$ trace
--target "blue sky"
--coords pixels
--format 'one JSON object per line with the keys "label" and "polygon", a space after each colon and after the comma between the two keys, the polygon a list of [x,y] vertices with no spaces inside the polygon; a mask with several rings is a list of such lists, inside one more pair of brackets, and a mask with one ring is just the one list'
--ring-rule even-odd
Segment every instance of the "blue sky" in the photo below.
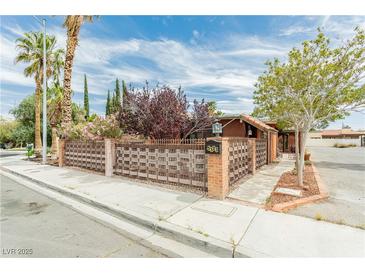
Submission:
{"label": "blue sky", "polygon": [[[217,101],[219,108],[226,113],[250,113],[253,108],[252,96],[256,79],[265,69],[264,62],[275,57],[285,60],[286,53],[294,46],[299,46],[302,40],[313,38],[318,27],[322,27],[333,43],[338,44],[353,34],[354,27],[359,25],[365,28],[365,16],[102,16],[92,24],[85,24],[82,28],[74,62],[73,79],[74,101],[82,103],[83,73],[87,74],[89,87],[91,111],[104,115],[106,97],[108,89],[113,90],[116,77],[138,87],[147,80],[152,84],[159,83],[175,87],[182,86],[190,100],[203,98]],[[36,31],[41,28],[32,16],[1,16],[1,75],[1,115],[9,118],[9,110],[21,101],[26,96],[34,92],[34,80],[23,76],[24,64],[14,64],[15,53],[15,39],[28,31]],[[66,39],[66,31],[62,27],[63,16],[47,17],[48,32],[57,37],[59,47],[65,47]],[[355,113],[343,120],[330,124],[330,128],[339,128],[343,122],[355,129],[365,128],[365,116],[359,113]]]}

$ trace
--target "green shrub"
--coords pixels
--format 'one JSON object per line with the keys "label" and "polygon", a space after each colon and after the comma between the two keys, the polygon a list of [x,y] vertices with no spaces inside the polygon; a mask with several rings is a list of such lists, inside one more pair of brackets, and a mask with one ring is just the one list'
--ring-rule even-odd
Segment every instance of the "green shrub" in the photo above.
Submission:
{"label": "green shrub", "polygon": [[30,157],[34,155],[34,149],[30,149],[32,150],[27,150],[26,155],[28,157]]}
{"label": "green shrub", "polygon": [[68,139],[75,140],[101,140],[105,138],[118,138],[122,136],[122,131],[119,126],[119,123],[114,115],[110,115],[105,118],[98,116],[93,116],[93,121],[88,122],[84,122],[72,125],[66,129],[61,129],[61,136],[62,136]]}
{"label": "green shrub", "polygon": [[98,116],[94,118],[93,122],[89,122],[84,130],[84,134],[88,133],[96,137],[109,138],[119,138],[122,134],[122,132],[119,126],[119,123],[116,118],[115,115],[109,115],[105,118]]}

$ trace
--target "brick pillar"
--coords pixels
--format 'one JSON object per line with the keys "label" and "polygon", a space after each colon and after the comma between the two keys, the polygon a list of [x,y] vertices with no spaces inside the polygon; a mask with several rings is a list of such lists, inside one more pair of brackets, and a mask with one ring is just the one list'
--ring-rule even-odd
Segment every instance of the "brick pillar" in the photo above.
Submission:
{"label": "brick pillar", "polygon": [[273,133],[272,136],[272,153],[271,158],[272,156],[272,161],[275,161],[277,157],[277,149],[278,135],[277,133]]}
{"label": "brick pillar", "polygon": [[249,148],[248,150],[250,155],[249,156],[249,161],[250,161],[249,165],[250,173],[255,174],[256,170],[256,139],[251,138],[248,140],[248,144]]}
{"label": "brick pillar", "polygon": [[58,159],[59,167],[63,167],[65,163],[65,139],[59,139],[58,152]]}
{"label": "brick pillar", "polygon": [[221,199],[225,198],[229,190],[229,172],[228,167],[229,161],[228,156],[229,158],[229,152],[228,150],[229,146],[228,142],[228,138],[214,137],[216,138],[208,138],[208,140],[215,140],[221,142],[221,154],[207,154],[207,162],[208,184],[208,196],[214,198]]}
{"label": "brick pillar", "polygon": [[109,177],[113,175],[113,153],[112,151],[113,143],[111,139],[105,139],[105,176],[107,176]]}

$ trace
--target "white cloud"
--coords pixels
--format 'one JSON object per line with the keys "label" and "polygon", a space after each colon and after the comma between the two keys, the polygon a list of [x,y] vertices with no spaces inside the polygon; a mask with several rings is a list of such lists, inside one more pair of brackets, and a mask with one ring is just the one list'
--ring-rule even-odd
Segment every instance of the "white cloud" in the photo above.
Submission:
{"label": "white cloud", "polygon": [[248,48],[250,49],[237,50],[233,51],[229,51],[221,53],[222,56],[250,56],[255,57],[266,56],[270,57],[271,56],[281,56],[286,55],[286,51],[277,49],[254,48],[253,48]]}
{"label": "white cloud", "polygon": [[1,67],[1,83],[3,84],[7,83],[8,84],[22,85],[21,86],[31,87],[34,86],[34,80],[31,79],[33,78],[28,78],[21,74],[17,71],[11,70],[10,68],[4,69],[6,68]]}
{"label": "white cloud", "polygon": [[[264,68],[263,64],[266,59],[276,57],[283,57],[294,44],[289,36],[299,33],[315,32],[317,26],[323,26],[327,32],[348,35],[356,24],[364,25],[364,17],[316,17],[306,21],[301,25],[289,26],[278,33],[280,39],[276,40],[272,38],[254,35],[246,36],[235,34],[228,34],[220,39],[218,43],[205,39],[201,42],[202,32],[194,29],[191,35],[194,42],[189,44],[166,38],[154,40],[142,39],[133,39],[125,40],[113,38],[103,39],[90,36],[91,32],[87,33],[82,31],[74,62],[72,87],[75,92],[83,92],[83,74],[86,73],[88,77],[89,93],[106,97],[107,89],[113,90],[115,78],[123,79],[128,83],[142,83],[146,80],[153,83],[169,84],[175,87],[181,85],[188,94],[197,95],[218,101],[218,106],[228,113],[241,112],[250,112],[253,106],[250,98],[254,89],[254,84],[259,74]],[[33,79],[24,77],[23,73],[24,65],[13,63],[16,53],[14,46],[15,38],[26,31],[17,25],[3,27],[5,35],[1,35],[1,83],[15,84],[21,86],[34,87]],[[56,36],[59,47],[66,48],[66,30],[59,26],[50,26],[47,32]],[[98,101],[98,105],[103,103]]]}
{"label": "white cloud", "polygon": [[193,30],[192,35],[193,33],[193,37],[197,39],[197,37],[198,39],[200,35],[199,31],[195,30]]}
{"label": "white cloud", "polygon": [[[89,93],[106,96],[107,90],[113,90],[115,78],[123,79],[128,83],[142,83],[146,80],[163,84],[168,84],[174,87],[181,85],[186,91],[200,89],[201,97],[206,97],[204,90],[208,93],[217,100],[222,97],[247,96],[252,96],[253,85],[257,78],[257,69],[250,66],[248,61],[261,57],[266,58],[283,54],[283,49],[278,45],[264,41],[258,37],[231,36],[226,40],[219,44],[219,48],[214,48],[210,44],[198,45],[191,45],[168,39],[153,40],[139,39],[122,40],[110,39],[99,39],[81,34],[79,45],[76,50],[76,56],[74,62],[72,87],[75,92],[83,92],[83,74],[86,73],[88,77]],[[14,40],[2,37],[7,52],[1,55],[2,63],[2,69],[7,72],[1,74],[1,82],[16,84],[23,86],[34,86],[32,79],[23,77],[21,65],[13,66],[11,62],[15,57]],[[59,47],[66,48],[66,31],[61,27],[50,26],[48,33],[56,36]],[[14,36],[25,32],[18,27],[14,28],[8,27],[7,30]],[[130,58],[149,61],[149,66],[142,63],[135,63]],[[191,35],[195,39],[201,37],[200,31],[194,30]],[[239,100],[233,106],[239,107],[244,103]],[[214,94],[208,91],[212,89],[220,92]],[[245,63],[240,59],[245,57]]]}
{"label": "white cloud", "polygon": [[248,114],[252,112],[253,108],[253,100],[249,98],[245,98],[239,97],[234,100],[221,100],[217,101],[217,104],[218,108],[226,114],[239,114],[243,113]]}
{"label": "white cloud", "polygon": [[357,26],[361,27],[365,29],[365,16],[331,16],[326,19],[322,26],[324,31],[333,37],[337,39],[342,40],[346,39],[354,35],[354,28]]}
{"label": "white cloud", "polygon": [[331,17],[330,15],[325,15],[327,16],[323,16],[323,19],[321,23],[321,27],[325,27],[328,21]]}
{"label": "white cloud", "polygon": [[365,29],[365,16],[330,16],[328,15],[326,16],[308,17],[300,23],[290,26],[281,29],[279,36],[290,36],[300,34],[305,34],[313,36],[317,31],[318,26],[328,35],[332,38],[343,40],[348,38],[354,34],[354,29],[357,25]]}
{"label": "white cloud", "polygon": [[294,34],[296,35],[299,34],[305,34],[313,32],[316,29],[312,27],[308,27],[297,25],[295,26],[291,26],[281,30],[279,36],[290,36]]}
{"label": "white cloud", "polygon": [[[229,94],[236,94],[239,89],[243,93],[246,87],[252,88],[257,76],[251,69],[239,60],[227,60],[226,56],[238,54],[255,58],[256,56],[282,54],[280,51],[267,49],[249,49],[245,52],[238,52],[230,51],[224,52],[196,46],[191,46],[172,40],[149,40],[137,39],[116,41],[110,40],[103,41],[93,38],[82,37],[76,52],[73,88],[82,91],[83,81],[82,74],[87,71],[89,82],[89,91],[101,94],[106,94],[107,86],[118,77],[129,82],[142,82],[146,80],[170,84],[174,86],[182,85],[187,90],[193,87],[214,87],[225,91]],[[153,63],[158,69],[125,62],[130,57],[141,58]],[[98,72],[89,72],[90,66]],[[112,64],[116,59],[119,65]]]}

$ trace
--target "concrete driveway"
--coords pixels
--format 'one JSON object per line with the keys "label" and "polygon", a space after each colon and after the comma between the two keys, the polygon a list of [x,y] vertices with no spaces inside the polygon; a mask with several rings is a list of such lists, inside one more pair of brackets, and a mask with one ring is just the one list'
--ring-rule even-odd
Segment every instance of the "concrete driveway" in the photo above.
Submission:
{"label": "concrete driveway", "polygon": [[317,168],[322,179],[326,185],[330,195],[328,200],[314,204],[305,205],[290,211],[291,214],[300,215],[315,218],[321,218],[328,221],[359,227],[365,229],[365,147],[344,148],[324,147],[309,147],[308,149],[311,153],[311,159]]}

